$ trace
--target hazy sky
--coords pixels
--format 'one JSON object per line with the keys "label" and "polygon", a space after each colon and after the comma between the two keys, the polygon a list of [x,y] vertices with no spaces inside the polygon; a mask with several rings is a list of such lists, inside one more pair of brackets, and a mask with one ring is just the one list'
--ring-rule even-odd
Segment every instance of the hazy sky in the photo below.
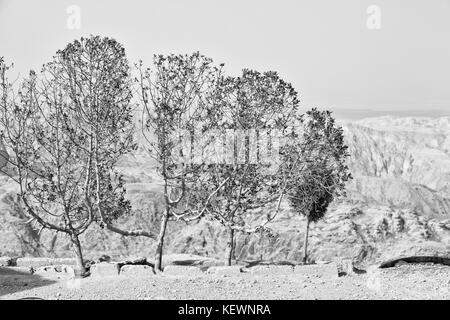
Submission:
{"label": "hazy sky", "polygon": [[[378,110],[385,109],[400,111],[409,109],[436,110],[450,110],[450,0],[295,0],[291,1],[199,0],[140,1],[136,0],[116,1],[109,0],[81,1],[42,0],[36,1],[0,0],[0,56],[15,62],[17,70],[24,74],[31,68],[37,69],[68,42],[83,35],[98,34],[114,37],[125,45],[130,61],[141,59],[148,62],[155,53],[187,53],[197,50],[211,57],[218,63],[225,62],[228,73],[235,74],[245,67],[261,70],[276,70],[288,81],[294,84],[304,105]],[[366,26],[369,15],[366,10],[371,4],[380,7],[381,29],[372,31]],[[69,5],[77,5],[81,10],[81,28],[73,31],[67,27]]]}

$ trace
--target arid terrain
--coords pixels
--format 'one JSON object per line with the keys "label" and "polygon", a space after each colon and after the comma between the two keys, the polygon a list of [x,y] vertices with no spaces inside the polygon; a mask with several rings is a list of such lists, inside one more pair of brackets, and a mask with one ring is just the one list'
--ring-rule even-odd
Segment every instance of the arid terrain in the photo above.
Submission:
{"label": "arid terrain", "polygon": [[[272,303],[251,300],[281,300],[282,311],[299,300],[450,300],[450,41],[450,0],[424,1],[238,1],[86,1],[24,1],[0,0],[0,300],[111,300],[115,308],[124,300],[146,300],[145,316],[153,318],[156,310],[147,305],[160,305],[165,318],[173,314],[164,305],[185,305],[176,314],[187,319],[201,319],[191,305],[209,304],[206,300],[227,300],[227,306],[246,305],[245,314],[262,315],[253,309]],[[346,307],[344,317],[375,315],[366,308],[362,314]],[[337,314],[336,308],[317,308],[317,301],[312,302],[315,317],[323,310]],[[294,307],[295,318],[305,317],[305,309]],[[375,306],[385,316],[393,313]]]}
{"label": "arid terrain", "polygon": [[[406,118],[382,117],[343,124],[351,155],[349,165],[355,178],[348,186],[348,196],[333,203],[324,220],[311,226],[309,253],[312,261],[331,261],[336,258],[351,259],[358,268],[365,270],[386,260],[401,256],[434,256],[449,257],[450,245],[450,118]],[[126,279],[121,276],[104,281],[102,286],[98,287],[98,279],[90,278],[78,281],[47,281],[35,276],[16,277],[2,275],[0,290],[1,298],[16,298],[35,296],[47,299],[82,298],[157,299],[221,298],[332,299],[449,298],[450,267],[434,265],[408,265],[344,277],[332,281],[298,278],[292,275],[273,275],[269,277],[245,274],[216,277],[209,275],[198,277],[177,277],[161,275]],[[45,230],[41,233],[22,222],[27,220],[15,201],[13,184],[3,176],[0,186],[1,199],[0,232],[0,256],[20,256],[71,257],[71,249],[68,241],[61,235],[54,235]],[[274,236],[238,234],[235,255],[237,262],[254,261],[298,263],[302,258],[304,219],[283,205],[283,210],[270,225]],[[121,225],[157,231],[160,206],[160,184],[152,163],[143,151],[139,150],[135,155],[123,160],[121,168],[127,179],[127,193],[134,207],[133,216]],[[227,235],[221,226],[205,218],[198,223],[170,223],[165,248],[167,254],[179,253],[195,255],[223,260]],[[95,259],[104,254],[117,259],[132,255],[153,257],[154,241],[143,238],[127,238],[108,232],[97,227],[87,231],[82,240],[86,258]],[[379,283],[376,288],[366,285],[372,281]]]}
{"label": "arid terrain", "polygon": [[230,275],[203,274],[199,275],[181,275],[115,276],[100,278],[88,278],[79,280],[61,279],[46,279],[35,276],[0,275],[0,299],[25,299],[35,298],[56,300],[61,299],[221,299],[306,299],[310,300],[319,299],[450,299],[450,266],[427,264],[409,264],[386,269],[373,269],[364,274],[355,274],[332,279],[326,279],[316,276],[306,276],[291,274],[261,274],[245,273]]}

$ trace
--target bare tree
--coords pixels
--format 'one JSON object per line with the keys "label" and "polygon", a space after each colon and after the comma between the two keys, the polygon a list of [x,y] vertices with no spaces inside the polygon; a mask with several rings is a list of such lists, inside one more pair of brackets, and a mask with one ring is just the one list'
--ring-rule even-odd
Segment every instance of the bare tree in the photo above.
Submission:
{"label": "bare tree", "polygon": [[95,212],[95,219],[100,225],[111,231],[127,236],[142,236],[154,239],[156,234],[142,230],[124,230],[114,224],[115,220],[130,213],[131,205],[125,197],[126,191],[122,175],[116,169],[117,164],[120,159],[137,148],[134,138],[135,129],[133,117],[135,107],[132,102],[133,92],[133,81],[129,64],[123,46],[115,40],[107,37],[92,36],[88,38],[82,38],[71,43],[63,50],[58,52],[53,61],[46,66],[45,70],[53,81],[64,87],[70,100],[65,106],[70,111],[77,126],[71,135],[72,140],[82,151],[83,158],[82,162],[87,170],[87,174],[84,187],[87,197],[86,205]]}
{"label": "bare tree", "polygon": [[337,197],[345,195],[345,183],[352,178],[346,163],[349,154],[344,139],[342,127],[337,126],[334,119],[329,111],[320,111],[316,109],[309,110],[303,120],[303,125],[300,131],[292,131],[282,149],[282,158],[279,176],[283,178],[284,189],[283,191],[293,209],[306,217],[304,248],[303,262],[306,264],[308,260],[308,241],[310,222],[316,222],[324,217],[330,203]]}
{"label": "bare tree", "polygon": [[[38,76],[32,71],[16,97],[11,86],[3,75],[3,93],[1,122],[6,144],[12,152],[9,162],[15,169],[12,176],[20,185],[20,195],[29,215],[43,227],[69,234],[74,245],[80,271],[83,275],[85,271],[79,236],[94,222],[98,222],[101,226],[126,235],[155,237],[154,235],[140,230],[132,231],[123,230],[113,225],[114,220],[129,213],[131,208],[129,201],[125,197],[125,189],[122,177],[116,170],[116,164],[122,156],[134,150],[133,133],[131,78],[124,48],[113,39],[92,36],[74,41],[58,52]],[[3,66],[4,74],[7,68]]]}
{"label": "bare tree", "polygon": [[156,161],[158,174],[162,177],[165,209],[162,214],[160,229],[157,239],[155,266],[156,270],[162,270],[162,259],[165,234],[169,220],[193,220],[201,217],[205,209],[179,208],[190,183],[195,180],[202,168],[202,163],[198,163],[192,158],[196,157],[189,148],[182,147],[193,138],[195,129],[200,127],[205,130],[208,123],[204,121],[207,100],[216,85],[217,80],[221,72],[221,68],[214,66],[212,60],[196,52],[190,55],[155,55],[152,66],[144,70],[142,62],[138,65],[141,98],[143,106],[142,130],[146,146],[150,156]]}
{"label": "bare tree", "polygon": [[73,143],[69,133],[73,128],[63,102],[65,98],[62,88],[56,86],[46,89],[56,103],[50,103],[40,94],[35,73],[31,72],[29,78],[24,81],[17,95],[6,75],[8,69],[3,62],[0,68],[2,96],[0,112],[0,123],[5,144],[10,154],[8,165],[13,167],[13,171],[2,170],[19,184],[19,198],[27,214],[30,218],[29,223],[36,223],[41,226],[40,231],[45,228],[67,234],[72,242],[77,260],[79,275],[84,275],[85,271],[79,235],[83,233],[94,220],[92,211],[84,205],[85,198],[82,181],[86,176],[86,170],[80,164],[80,159],[81,150]]}
{"label": "bare tree", "polygon": [[[204,171],[202,178],[197,180],[197,195],[190,202],[205,205],[208,214],[223,225],[228,230],[229,236],[226,255],[226,264],[231,265],[234,254],[236,232],[254,233],[268,231],[266,226],[275,216],[270,214],[257,221],[256,225],[251,225],[246,217],[255,209],[267,207],[278,199],[278,209],[281,198],[281,193],[276,183],[278,149],[276,143],[280,135],[286,131],[295,116],[298,106],[297,94],[291,84],[285,82],[274,72],[261,73],[256,71],[245,69],[241,77],[233,78],[229,77],[222,79],[216,89],[216,102],[208,105],[208,120],[213,124],[209,126],[219,128],[232,134],[225,134],[225,138],[213,134],[215,145],[223,143],[226,155],[217,156],[215,163],[210,163]],[[223,183],[225,184],[210,201],[207,197]]]}

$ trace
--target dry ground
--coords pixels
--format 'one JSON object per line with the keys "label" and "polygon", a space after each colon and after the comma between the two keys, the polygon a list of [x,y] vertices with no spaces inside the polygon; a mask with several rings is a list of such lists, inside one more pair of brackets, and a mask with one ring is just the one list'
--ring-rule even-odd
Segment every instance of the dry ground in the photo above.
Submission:
{"label": "dry ground", "polygon": [[0,277],[0,299],[17,299],[29,297],[38,297],[44,299],[441,299],[450,300],[450,267],[430,264],[414,265],[410,264],[387,269],[368,270],[367,274],[362,274],[339,277],[338,279],[325,281],[316,277],[301,277],[293,274],[287,275],[257,275],[244,273],[237,275],[213,275],[207,274],[196,276],[174,276],[162,275],[131,277],[121,275],[107,278],[87,278],[79,280],[47,280],[33,276],[4,275]]}

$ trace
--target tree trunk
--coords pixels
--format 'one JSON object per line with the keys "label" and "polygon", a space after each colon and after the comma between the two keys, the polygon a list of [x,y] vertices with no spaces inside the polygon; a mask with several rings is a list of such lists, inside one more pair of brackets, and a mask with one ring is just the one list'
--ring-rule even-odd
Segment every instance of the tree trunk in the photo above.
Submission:
{"label": "tree trunk", "polygon": [[168,219],[169,213],[167,208],[162,217],[161,223],[160,225],[160,229],[157,240],[157,244],[155,260],[155,270],[163,271],[162,270],[162,259],[163,251],[164,239],[168,221]]}
{"label": "tree trunk", "polygon": [[306,264],[307,264],[308,254],[308,243],[309,229],[310,221],[308,217],[305,218],[307,219],[306,226],[304,242],[304,248],[303,263]]}
{"label": "tree trunk", "polygon": [[71,239],[73,247],[74,252],[76,257],[76,264],[75,277],[79,278],[85,276],[86,272],[86,268],[85,267],[82,253],[81,244],[79,240],[78,235],[74,234],[71,234]]}
{"label": "tree trunk", "polygon": [[235,245],[234,238],[234,229],[230,228],[229,231],[229,240],[227,244],[227,249],[226,256],[227,258],[226,265],[231,266],[234,254],[234,249]]}

